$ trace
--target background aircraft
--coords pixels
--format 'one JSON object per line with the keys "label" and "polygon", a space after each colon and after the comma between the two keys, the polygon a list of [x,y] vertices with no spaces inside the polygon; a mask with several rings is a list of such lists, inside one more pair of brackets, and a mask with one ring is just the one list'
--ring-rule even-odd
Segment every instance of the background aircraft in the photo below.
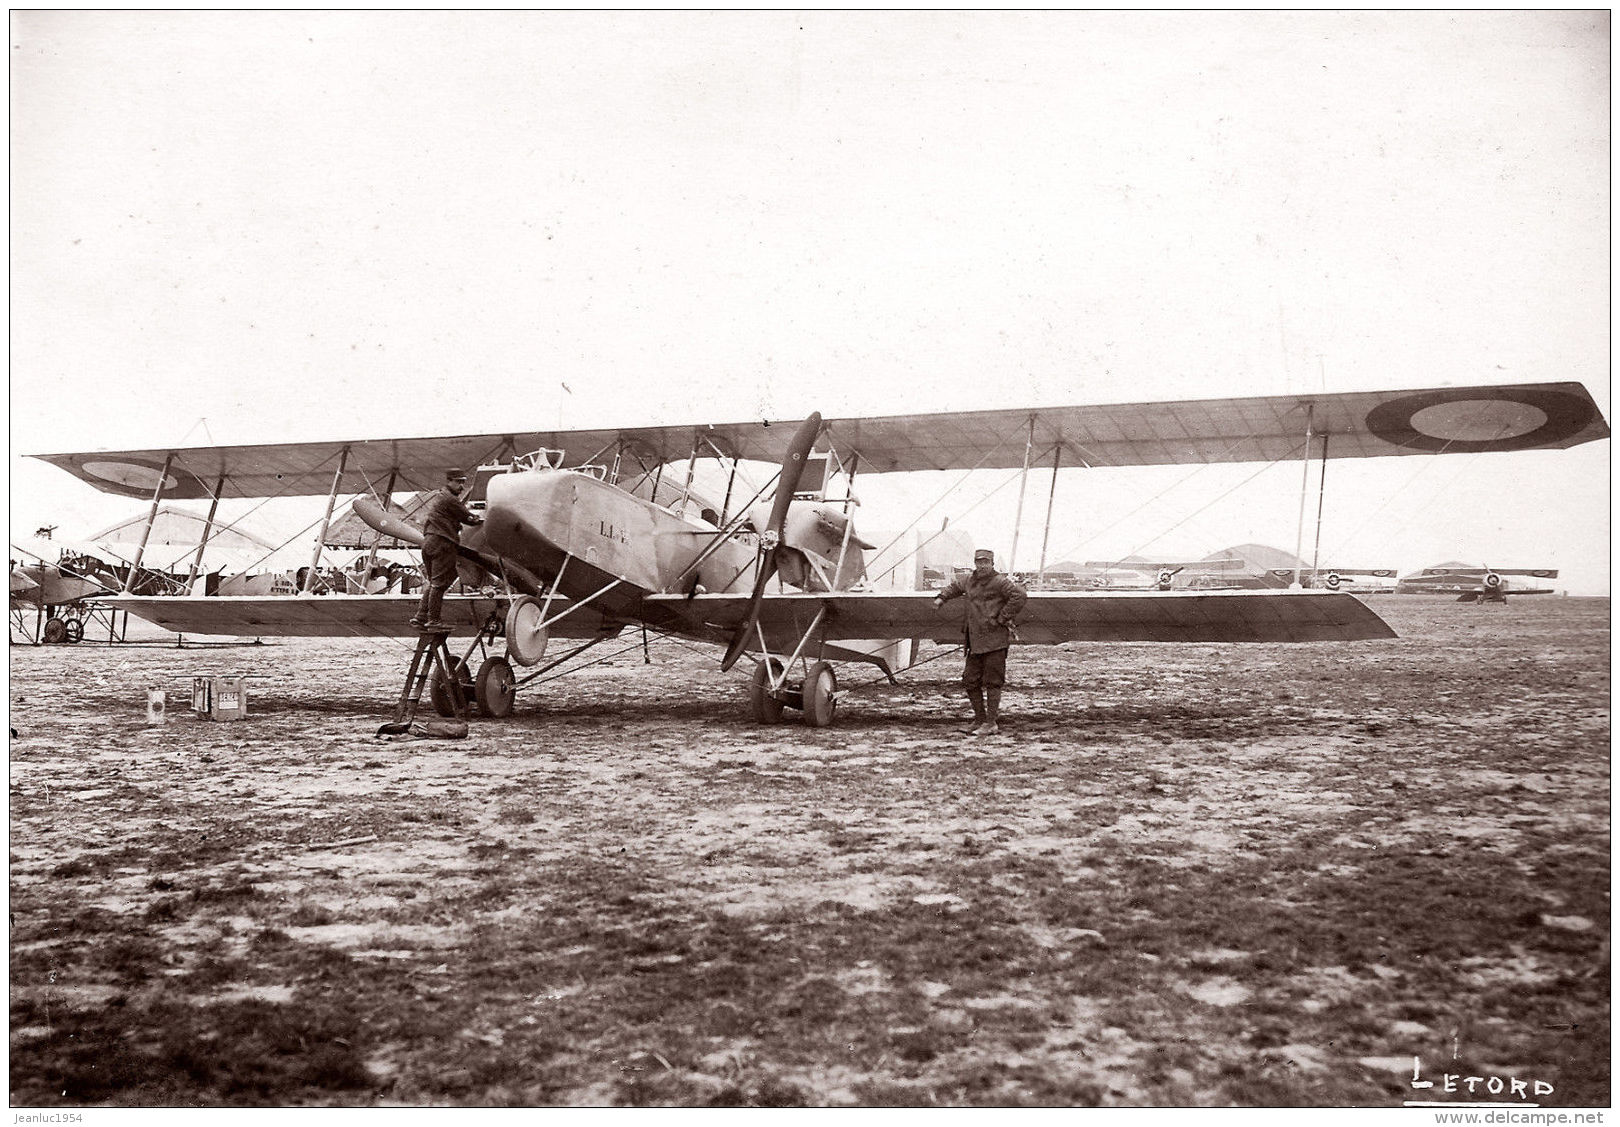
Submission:
{"label": "background aircraft", "polygon": [[1510,583],[1505,576],[1527,576],[1542,579],[1555,579],[1559,575],[1557,569],[1524,569],[1492,568],[1453,561],[1424,569],[1411,575],[1401,577],[1395,591],[1401,594],[1456,594],[1459,602],[1506,602],[1509,595],[1534,595],[1555,593],[1554,588]]}
{"label": "background aircraft", "polygon": [[[1608,428],[1584,387],[1565,383],[946,413],[779,423],[764,422],[46,455],[41,457],[105,491],[168,498],[328,494],[324,539],[339,493],[372,493],[380,502],[355,501],[355,511],[380,534],[407,541],[418,534],[382,504],[399,488],[420,489],[450,466],[478,466],[473,493],[485,506],[485,522],[465,544],[463,580],[489,592],[459,604],[462,628],[486,654],[473,687],[486,714],[506,715],[517,683],[511,665],[539,665],[551,634],[581,638],[584,649],[630,624],[724,646],[723,670],[748,653],[758,654],[751,695],[754,718],[770,723],[794,706],[816,725],[831,722],[836,680],[829,660],[867,661],[891,674],[909,664],[919,638],[948,642],[960,638],[960,602],[936,612],[929,592],[881,593],[865,589],[866,559],[852,516],[855,476],[924,470],[982,470],[1081,467],[1309,459],[1331,443],[1334,458],[1564,448],[1608,436]],[[1339,641],[1393,636],[1378,617],[1351,597],[1323,592],[1033,592],[1019,633],[1022,641]],[[324,599],[120,598],[118,604],[171,630],[267,634],[406,633],[407,598],[337,596]],[[723,497],[700,496],[691,486],[698,459],[711,458],[732,471]],[[773,461],[781,467],[773,484],[733,489],[744,464]],[[488,655],[488,646],[504,636],[506,655]],[[842,484],[842,496],[828,495],[829,478]]]}
{"label": "background aircraft", "polygon": [[99,636],[99,627],[106,626],[110,640],[123,637],[116,615],[98,601],[120,591],[119,566],[128,566],[113,549],[93,543],[36,536],[13,540],[9,547],[9,596],[8,629],[11,638],[31,644],[79,643],[89,631]]}
{"label": "background aircraft", "polygon": [[[1091,571],[1090,585],[1101,588],[1147,589],[1169,591],[1178,586],[1189,587],[1193,577],[1216,576],[1241,568],[1242,562],[1221,560],[1209,561],[1156,561],[1134,556],[1118,561],[1090,561],[1084,566]],[[1221,585],[1215,589],[1236,589],[1238,584]]]}

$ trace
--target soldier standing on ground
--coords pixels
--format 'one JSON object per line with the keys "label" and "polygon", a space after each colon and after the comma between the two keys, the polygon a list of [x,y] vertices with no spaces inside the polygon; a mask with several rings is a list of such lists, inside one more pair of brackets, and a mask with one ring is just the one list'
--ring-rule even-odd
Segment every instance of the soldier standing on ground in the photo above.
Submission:
{"label": "soldier standing on ground", "polygon": [[964,734],[981,736],[997,734],[1000,698],[1005,679],[1008,648],[1013,637],[1012,624],[1028,598],[1025,590],[1006,576],[995,571],[993,551],[979,548],[974,555],[974,572],[966,578],[954,580],[934,598],[936,609],[951,599],[965,596],[964,629],[967,649],[963,683],[974,713],[972,726],[962,729]]}
{"label": "soldier standing on ground", "polygon": [[467,474],[460,470],[447,471],[445,488],[431,494],[422,511],[424,539],[422,549],[425,584],[416,615],[410,620],[413,627],[428,633],[442,632],[448,628],[441,618],[444,595],[456,579],[460,526],[482,524],[481,519],[473,514],[459,498],[467,486]]}

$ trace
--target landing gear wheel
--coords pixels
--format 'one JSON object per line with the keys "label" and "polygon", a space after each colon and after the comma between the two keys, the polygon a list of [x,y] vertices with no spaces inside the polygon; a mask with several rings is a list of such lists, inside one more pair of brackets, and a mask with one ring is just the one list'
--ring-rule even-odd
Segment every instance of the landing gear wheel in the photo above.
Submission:
{"label": "landing gear wheel", "polygon": [[503,718],[511,714],[515,697],[516,685],[511,665],[504,658],[494,657],[483,662],[479,669],[474,690],[477,706],[483,715],[493,718]]}
{"label": "landing gear wheel", "polygon": [[751,717],[757,724],[780,724],[784,705],[770,693],[771,678],[780,678],[785,671],[785,666],[777,658],[767,658],[757,663],[751,682],[749,700]]}
{"label": "landing gear wheel", "polygon": [[808,725],[814,727],[827,727],[832,724],[835,710],[836,677],[833,668],[827,662],[818,662],[810,667],[802,687],[804,721]]}
{"label": "landing gear wheel", "polygon": [[[441,672],[436,668],[430,682],[430,695],[432,704],[439,715],[445,717],[456,717],[456,711],[451,686],[445,681]],[[470,672],[464,660],[453,658],[450,664],[451,670],[461,687],[461,697],[464,703],[473,699],[475,688]]]}
{"label": "landing gear wheel", "polygon": [[543,605],[532,596],[525,595],[514,601],[508,611],[504,625],[508,653],[512,660],[525,667],[532,667],[540,662],[547,648],[548,631],[540,627],[543,620]]}
{"label": "landing gear wheel", "polygon": [[52,617],[46,621],[42,635],[43,642],[47,644],[55,644],[65,642],[67,635],[67,626],[65,620],[58,617]]}
{"label": "landing gear wheel", "polygon": [[82,641],[84,636],[84,625],[82,621],[75,619],[70,619],[65,621],[65,641],[70,644],[76,644]]}

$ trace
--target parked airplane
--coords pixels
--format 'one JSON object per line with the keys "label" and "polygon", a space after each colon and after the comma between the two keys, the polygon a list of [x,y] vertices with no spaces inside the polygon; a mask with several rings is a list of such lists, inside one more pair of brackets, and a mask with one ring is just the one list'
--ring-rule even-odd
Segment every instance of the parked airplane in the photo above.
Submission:
{"label": "parked airplane", "polygon": [[1509,595],[1533,595],[1555,593],[1551,587],[1515,586],[1506,581],[1505,576],[1526,576],[1544,579],[1555,579],[1559,575],[1557,569],[1515,569],[1480,567],[1455,562],[1428,568],[1400,579],[1396,587],[1397,594],[1456,594],[1459,602],[1506,602]]}
{"label": "parked airplane", "polygon": [[1337,590],[1352,584],[1356,592],[1364,594],[1391,590],[1396,574],[1394,568],[1283,568],[1268,569],[1259,575],[1226,576],[1217,574],[1202,574],[1194,577],[1189,586],[1201,589],[1238,589],[1265,590],[1288,589],[1297,583],[1301,588]]}
{"label": "parked airplane", "polygon": [[[488,592],[445,604],[485,657],[471,688],[484,714],[507,715],[518,683],[511,665],[540,666],[551,635],[581,639],[581,646],[529,674],[528,681],[631,624],[724,647],[721,669],[757,653],[750,697],[752,717],[768,724],[793,707],[818,727],[833,719],[836,679],[830,660],[869,661],[890,675],[910,665],[918,639],[961,640],[961,600],[935,610],[932,591],[881,593],[862,589],[865,561],[850,513],[856,473],[1045,466],[1051,468],[1309,459],[1330,435],[1335,458],[1566,447],[1607,437],[1609,428],[1583,386],[1567,383],[929,414],[824,420],[815,414],[796,427],[769,422],[39,455],[104,491],[164,498],[327,494],[327,522],[340,493],[390,495],[434,483],[446,467],[479,466],[473,492],[485,505],[484,525],[467,538],[463,576]],[[1124,592],[1032,592],[1019,628],[1020,641],[1307,642],[1388,638],[1394,631],[1351,595],[1326,591]],[[385,594],[315,598],[121,596],[116,603],[171,630],[264,635],[407,634],[413,599]],[[697,460],[711,456],[732,473],[724,499],[701,498],[691,489]],[[813,451],[846,479],[843,499],[799,487]],[[731,490],[742,462],[780,462],[777,478],[738,504]],[[355,503],[391,536],[409,533],[380,503]],[[684,486],[665,479],[664,466],[687,461]]]}
{"label": "parked airplane", "polygon": [[111,637],[119,635],[116,616],[104,612],[99,600],[119,592],[119,583],[113,562],[118,560],[116,553],[102,546],[37,536],[13,541],[9,546],[9,634],[29,644],[79,643],[86,635],[86,630],[103,619]]}
{"label": "parked airplane", "polygon": [[1191,569],[1196,577],[1240,569],[1243,565],[1241,561],[1150,561],[1136,556],[1120,561],[1088,561],[1084,566],[1094,572],[1090,580],[1092,587],[1114,589],[1148,589],[1166,591],[1174,590],[1176,577]]}

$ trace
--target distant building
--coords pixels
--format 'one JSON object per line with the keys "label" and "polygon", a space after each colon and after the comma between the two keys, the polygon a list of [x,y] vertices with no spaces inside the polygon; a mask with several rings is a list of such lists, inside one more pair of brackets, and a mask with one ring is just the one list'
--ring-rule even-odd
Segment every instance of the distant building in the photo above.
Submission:
{"label": "distant building", "polygon": [[971,570],[975,544],[968,534],[946,528],[929,534],[914,530],[903,535],[896,542],[894,533],[862,533],[866,539],[880,547],[868,555],[866,573],[871,587],[878,590],[907,590],[942,589],[962,570]]}
{"label": "distant building", "polygon": [[[161,506],[158,510],[149,535],[145,537],[148,549],[158,546],[175,546],[195,548],[201,541],[208,523],[205,517],[174,506]],[[276,547],[273,542],[237,525],[230,526],[216,521],[209,533],[209,548],[215,548],[270,551]],[[148,514],[144,512],[114,523],[88,539],[99,542],[137,544],[142,541]]]}

